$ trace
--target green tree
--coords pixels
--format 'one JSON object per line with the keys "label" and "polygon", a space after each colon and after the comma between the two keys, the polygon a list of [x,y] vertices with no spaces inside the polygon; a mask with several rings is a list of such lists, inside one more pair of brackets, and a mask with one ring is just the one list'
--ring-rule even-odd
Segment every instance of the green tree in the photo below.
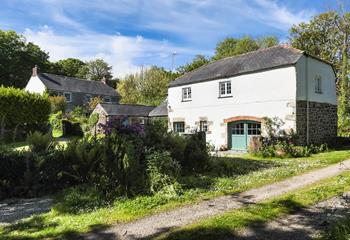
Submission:
{"label": "green tree", "polygon": [[257,44],[259,47],[260,48],[267,48],[272,47],[279,44],[279,41],[277,37],[275,36],[267,36],[260,38],[256,40]]}
{"label": "green tree", "polygon": [[108,63],[101,59],[95,59],[97,60],[88,61],[80,70],[77,75],[79,77],[91,80],[99,81],[103,78],[107,79],[105,80],[107,81],[112,79],[112,67]]}
{"label": "green tree", "polygon": [[259,49],[259,47],[256,41],[250,37],[247,36],[240,39],[229,37],[218,43],[215,49],[215,54],[213,57],[214,60],[218,60],[223,58],[228,57],[234,56],[252,51]]}
{"label": "green tree", "polygon": [[126,76],[124,79],[119,82],[117,89],[121,97],[121,102],[123,103],[153,105],[151,106],[159,105],[166,98],[167,94],[168,85],[173,78],[177,75],[155,66],[152,67],[142,72]]}
{"label": "green tree", "polygon": [[31,75],[31,70],[36,64],[40,67],[42,71],[46,71],[50,68],[49,57],[48,53],[44,52],[36,45],[30,42],[27,42],[25,38],[13,31],[4,31],[0,30],[0,85],[8,86],[12,86],[16,87],[21,88],[25,87]]}
{"label": "green tree", "polygon": [[56,72],[57,74],[71,77],[79,77],[79,73],[83,70],[80,70],[87,64],[82,61],[78,59],[74,58],[66,58],[68,59],[59,60],[58,62],[54,63],[56,68]]}
{"label": "green tree", "polygon": [[209,61],[205,56],[201,55],[196,55],[194,59],[189,63],[188,63],[185,65],[178,68],[177,70],[180,74],[184,74],[191,71],[196,69],[208,63],[209,63]]}
{"label": "green tree", "polygon": [[349,64],[348,57],[349,59],[350,13],[331,11],[316,16],[307,23],[301,23],[292,27],[290,31],[290,42],[292,46],[312,54],[332,63],[336,70],[338,82],[338,116],[339,134],[345,136],[349,136],[350,134],[348,131],[350,120],[349,91],[348,86],[349,81],[348,77],[349,71]]}

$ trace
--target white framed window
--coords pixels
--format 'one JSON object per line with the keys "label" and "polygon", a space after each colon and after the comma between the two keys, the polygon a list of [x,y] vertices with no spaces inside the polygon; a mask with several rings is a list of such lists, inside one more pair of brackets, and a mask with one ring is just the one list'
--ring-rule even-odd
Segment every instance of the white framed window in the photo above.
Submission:
{"label": "white framed window", "polygon": [[72,102],[72,93],[70,92],[64,92],[64,96],[66,100],[67,104],[68,103]]}
{"label": "white framed window", "polygon": [[185,87],[187,88],[182,88],[182,101],[190,101],[192,99],[191,88],[192,87]]}
{"label": "white framed window", "polygon": [[208,122],[205,120],[201,121],[200,122],[200,131],[205,132],[209,131],[208,130]]}
{"label": "white framed window", "polygon": [[173,125],[173,129],[175,133],[184,133],[185,131],[185,123],[183,122],[174,122]]}
{"label": "white framed window", "polygon": [[322,77],[320,76],[316,76],[315,79],[315,93],[322,93]]}
{"label": "white framed window", "polygon": [[223,82],[219,82],[219,96],[222,97],[228,97],[232,96],[231,81],[225,81]]}
{"label": "white framed window", "polygon": [[109,96],[105,96],[104,98],[104,102],[109,103],[111,102],[111,97]]}

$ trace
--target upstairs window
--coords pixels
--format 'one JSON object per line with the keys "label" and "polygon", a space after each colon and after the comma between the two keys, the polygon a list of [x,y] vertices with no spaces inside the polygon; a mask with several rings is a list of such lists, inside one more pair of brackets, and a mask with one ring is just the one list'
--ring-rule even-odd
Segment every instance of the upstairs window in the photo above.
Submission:
{"label": "upstairs window", "polygon": [[205,121],[200,121],[200,131],[205,132],[209,131],[208,130],[208,122],[204,120]]}
{"label": "upstairs window", "polygon": [[322,93],[322,80],[321,76],[316,76],[315,79],[315,93]]}
{"label": "upstairs window", "polygon": [[65,98],[67,103],[73,102],[72,101],[72,93],[70,92],[65,92],[64,95]]}
{"label": "upstairs window", "polygon": [[191,88],[189,87],[185,87],[187,88],[182,88],[182,101],[190,101],[192,97],[191,94]]}
{"label": "upstairs window", "polygon": [[227,97],[232,96],[231,89],[231,81],[226,81],[224,82],[220,82],[219,85],[219,94],[220,92],[219,96],[222,97]]}
{"label": "upstairs window", "polygon": [[183,122],[174,122],[173,125],[173,129],[175,133],[184,133],[185,131],[185,123]]}

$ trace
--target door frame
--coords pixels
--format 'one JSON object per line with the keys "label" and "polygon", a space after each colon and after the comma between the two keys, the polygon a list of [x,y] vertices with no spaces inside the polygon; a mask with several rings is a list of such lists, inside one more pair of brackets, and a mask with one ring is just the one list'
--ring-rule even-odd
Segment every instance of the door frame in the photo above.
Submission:
{"label": "door frame", "polygon": [[[249,145],[248,140],[249,135],[248,134],[248,123],[258,123],[262,125],[263,121],[263,118],[251,116],[235,116],[237,117],[232,117],[224,120],[224,121],[227,125],[227,148],[230,150],[242,151],[246,151]],[[232,138],[232,128],[233,124],[239,123],[243,122],[244,124],[244,132],[246,144],[246,149],[233,149]]]}

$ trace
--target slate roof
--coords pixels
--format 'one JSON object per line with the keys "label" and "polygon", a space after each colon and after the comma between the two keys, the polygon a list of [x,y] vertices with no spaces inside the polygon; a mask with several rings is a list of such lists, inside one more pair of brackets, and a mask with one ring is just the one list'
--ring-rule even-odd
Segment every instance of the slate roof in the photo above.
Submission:
{"label": "slate roof", "polygon": [[118,104],[104,103],[100,103],[102,104],[98,104],[104,109],[108,116],[136,116],[145,117],[149,115],[149,113],[155,108],[152,106],[137,105],[125,104]]}
{"label": "slate roof", "polygon": [[289,47],[279,45],[272,47],[255,51],[232,57],[225,58],[217,61],[211,62],[176,79],[168,85],[171,87],[179,86],[194,83],[230,77],[268,69],[296,64],[299,59],[306,53],[303,51]]}
{"label": "slate roof", "polygon": [[38,76],[40,80],[41,80],[48,90],[58,91],[65,92],[73,92],[93,94],[98,95],[117,96],[116,90],[109,86],[99,81],[94,81],[75,78],[52,74],[46,73],[39,73]]}
{"label": "slate roof", "polygon": [[163,117],[168,116],[168,114],[167,101],[162,102],[159,106],[158,106],[153,109],[149,114],[150,117]]}

